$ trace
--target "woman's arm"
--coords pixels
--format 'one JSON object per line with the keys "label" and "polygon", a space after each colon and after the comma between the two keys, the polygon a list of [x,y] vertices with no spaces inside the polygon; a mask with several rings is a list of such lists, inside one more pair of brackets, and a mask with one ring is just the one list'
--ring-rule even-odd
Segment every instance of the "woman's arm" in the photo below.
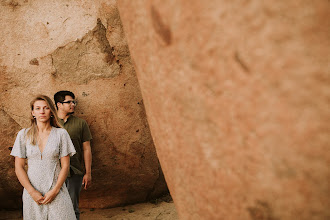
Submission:
{"label": "woman's arm", "polygon": [[31,184],[29,180],[26,172],[24,168],[25,163],[25,159],[24,158],[20,158],[16,156],[15,159],[15,172],[21,184],[27,191],[31,196],[35,202],[39,205],[40,205],[44,198],[41,193],[36,190]]}
{"label": "woman's arm", "polygon": [[68,154],[67,156],[61,157],[60,162],[61,160],[61,170],[59,174],[58,179],[55,186],[48,192],[45,195],[42,204],[46,204],[52,202],[55,198],[59,192],[61,188],[67,177],[69,169],[70,163],[70,157]]}

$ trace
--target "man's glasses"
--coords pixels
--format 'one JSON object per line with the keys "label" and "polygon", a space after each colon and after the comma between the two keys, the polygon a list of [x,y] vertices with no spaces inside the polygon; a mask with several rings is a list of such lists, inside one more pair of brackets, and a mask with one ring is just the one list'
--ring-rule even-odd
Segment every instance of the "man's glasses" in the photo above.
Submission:
{"label": "man's glasses", "polygon": [[63,104],[64,103],[77,105],[77,101],[62,101],[64,102],[59,102]]}

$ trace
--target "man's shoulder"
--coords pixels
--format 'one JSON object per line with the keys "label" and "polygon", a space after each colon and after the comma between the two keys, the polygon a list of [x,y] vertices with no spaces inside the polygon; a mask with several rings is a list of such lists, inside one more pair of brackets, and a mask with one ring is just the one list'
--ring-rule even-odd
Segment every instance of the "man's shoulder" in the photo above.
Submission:
{"label": "man's shoulder", "polygon": [[71,115],[69,120],[68,121],[72,126],[73,124],[73,126],[78,128],[79,127],[83,128],[88,127],[88,124],[86,120],[76,116],[72,115]]}
{"label": "man's shoulder", "polygon": [[83,119],[76,116],[71,115],[67,122],[69,124],[66,124],[66,128],[68,131],[71,137],[71,139],[74,139],[74,137],[83,137],[83,141],[90,140],[91,138],[91,136],[88,123]]}
{"label": "man's shoulder", "polygon": [[70,118],[70,120],[74,121],[72,122],[81,123],[86,123],[86,120],[83,119],[74,115],[71,115]]}

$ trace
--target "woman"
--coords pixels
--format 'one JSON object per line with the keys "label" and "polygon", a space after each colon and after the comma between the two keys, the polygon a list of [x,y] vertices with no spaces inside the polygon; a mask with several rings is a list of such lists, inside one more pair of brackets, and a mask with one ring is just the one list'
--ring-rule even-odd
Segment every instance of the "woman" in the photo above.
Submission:
{"label": "woman", "polygon": [[[39,95],[30,103],[31,109],[31,125],[28,129],[23,129],[18,133],[11,155],[15,157],[15,172],[20,182],[24,188],[23,193],[23,218],[27,220],[59,219],[64,220],[72,220],[76,219],[71,200],[66,187],[64,183],[68,173],[70,162],[70,157],[76,153],[69,135],[65,129],[61,128],[57,116],[55,107],[49,97],[43,95]],[[28,171],[26,172],[24,168],[26,158],[28,162]]]}

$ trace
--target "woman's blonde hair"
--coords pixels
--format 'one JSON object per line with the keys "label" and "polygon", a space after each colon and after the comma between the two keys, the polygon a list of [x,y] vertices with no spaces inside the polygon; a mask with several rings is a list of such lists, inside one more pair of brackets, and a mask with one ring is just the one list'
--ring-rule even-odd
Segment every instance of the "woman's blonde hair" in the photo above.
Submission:
{"label": "woman's blonde hair", "polygon": [[39,95],[33,99],[30,103],[31,113],[30,119],[31,121],[31,125],[27,132],[26,136],[32,145],[36,145],[37,141],[38,134],[37,123],[36,119],[33,117],[32,112],[34,110],[34,106],[35,102],[40,100],[46,102],[51,111],[50,125],[58,128],[62,127],[59,122],[58,116],[57,115],[57,111],[52,101],[48,96],[43,95]]}

